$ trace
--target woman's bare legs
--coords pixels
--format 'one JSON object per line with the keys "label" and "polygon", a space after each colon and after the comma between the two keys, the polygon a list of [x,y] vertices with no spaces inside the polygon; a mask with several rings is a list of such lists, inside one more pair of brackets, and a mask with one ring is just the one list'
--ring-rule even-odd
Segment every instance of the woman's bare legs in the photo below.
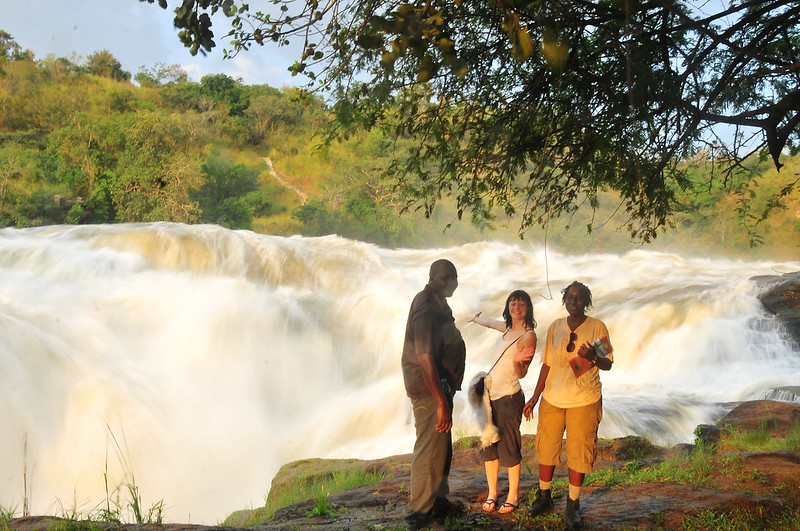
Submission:
{"label": "woman's bare legs", "polygon": [[516,465],[508,468],[508,477],[509,489],[506,501],[506,505],[502,506],[498,511],[502,514],[511,513],[518,505],[520,477],[521,473],[521,464]]}
{"label": "woman's bare legs", "polygon": [[494,459],[496,460],[485,461],[485,469],[488,487],[489,489],[487,500],[482,507],[485,512],[490,512],[495,509],[497,497],[497,485],[499,473],[499,459]]}

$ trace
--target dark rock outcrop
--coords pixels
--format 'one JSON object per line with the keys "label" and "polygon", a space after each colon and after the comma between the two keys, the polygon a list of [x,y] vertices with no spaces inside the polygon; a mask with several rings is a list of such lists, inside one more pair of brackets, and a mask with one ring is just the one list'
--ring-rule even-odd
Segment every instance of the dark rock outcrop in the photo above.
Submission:
{"label": "dark rock outcrop", "polygon": [[744,401],[722,418],[718,424],[724,428],[731,428],[749,432],[763,432],[775,436],[791,432],[794,427],[800,425],[800,405],[772,400]]}
{"label": "dark rock outcrop", "polygon": [[757,296],[767,310],[778,318],[792,337],[797,345],[800,345],[800,272],[794,272],[781,275],[768,275],[751,277],[756,283],[758,291]]}

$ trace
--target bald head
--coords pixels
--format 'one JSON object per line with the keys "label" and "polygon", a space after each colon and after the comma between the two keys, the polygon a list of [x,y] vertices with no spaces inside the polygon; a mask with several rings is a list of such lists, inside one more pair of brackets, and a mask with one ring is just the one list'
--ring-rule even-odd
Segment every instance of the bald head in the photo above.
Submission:
{"label": "bald head", "polygon": [[445,271],[457,271],[453,263],[446,259],[438,259],[431,264],[429,274],[431,278],[436,274],[440,274]]}
{"label": "bald head", "polygon": [[440,259],[432,263],[430,269],[428,285],[431,290],[438,295],[442,297],[450,297],[458,286],[458,280],[456,268],[450,260]]}

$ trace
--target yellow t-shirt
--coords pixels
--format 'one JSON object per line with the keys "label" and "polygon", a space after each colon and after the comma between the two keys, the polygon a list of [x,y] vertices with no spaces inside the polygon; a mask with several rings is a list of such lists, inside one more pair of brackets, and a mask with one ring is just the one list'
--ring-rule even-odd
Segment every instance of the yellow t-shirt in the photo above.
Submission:
{"label": "yellow t-shirt", "polygon": [[[601,337],[609,335],[605,324],[600,320],[587,316],[585,321],[574,331],[578,337],[575,341],[575,349],[571,352],[567,352],[567,346],[569,342],[570,331],[566,317],[554,321],[550,326],[547,333],[542,362],[550,368],[542,395],[545,400],[556,407],[565,408],[580,407],[594,403],[601,398],[601,385],[598,367],[593,367],[577,379],[569,364],[569,360],[576,355],[581,345],[592,342]],[[613,362],[613,354],[609,353],[608,358]]]}

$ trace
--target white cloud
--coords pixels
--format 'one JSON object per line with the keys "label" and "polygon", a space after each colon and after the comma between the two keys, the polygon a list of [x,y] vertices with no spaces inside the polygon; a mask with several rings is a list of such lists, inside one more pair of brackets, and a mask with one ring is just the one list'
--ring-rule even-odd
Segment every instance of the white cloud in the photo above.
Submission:
{"label": "white cloud", "polygon": [[[257,80],[256,83],[268,85],[279,88],[283,86],[296,84],[286,66],[276,66],[260,59],[260,55],[240,54],[232,60],[241,78]],[[265,50],[257,50],[256,53],[260,52],[263,54]]]}
{"label": "white cloud", "polygon": [[206,57],[199,54],[193,57],[177,38],[177,31],[172,25],[172,9],[163,10],[158,5],[134,0],[28,0],[22,1],[0,0],[0,28],[11,34],[22,48],[31,50],[39,60],[49,55],[71,58],[74,53],[83,58],[95,52],[107,50],[119,60],[123,69],[134,75],[143,67],[151,69],[158,64],[181,65],[191,80],[198,81],[206,74],[223,73],[235,78],[241,78],[245,84],[267,84],[278,87],[305,83],[305,79],[291,77],[286,69],[294,60],[291,50],[268,47],[255,47],[233,59],[223,59],[224,42],[220,37],[228,31],[228,18],[219,15],[214,18],[214,32],[217,37],[217,46]]}

